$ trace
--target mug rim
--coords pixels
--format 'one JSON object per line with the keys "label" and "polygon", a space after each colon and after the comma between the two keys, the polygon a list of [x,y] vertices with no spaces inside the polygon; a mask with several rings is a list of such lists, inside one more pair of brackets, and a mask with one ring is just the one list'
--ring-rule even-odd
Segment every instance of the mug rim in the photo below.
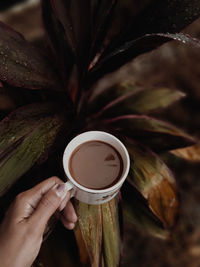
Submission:
{"label": "mug rim", "polygon": [[[105,193],[114,191],[119,188],[124,181],[128,175],[128,174],[130,167],[130,158],[127,150],[123,143],[116,137],[113,135],[109,133],[102,131],[86,131],[88,132],[84,132],[76,136],[69,142],[64,151],[63,156],[63,166],[65,174],[68,180],[78,188],[86,192],[96,194],[101,193]],[[69,147],[69,145],[77,139],[85,135],[90,134],[98,134],[96,133],[106,136],[108,136],[114,139],[122,148],[125,154],[126,162],[127,167],[123,175],[117,183],[107,188],[103,189],[92,189],[81,185],[77,182],[75,180],[71,175],[69,169],[69,160],[65,161],[66,156],[68,153],[67,151]],[[84,141],[87,142],[94,140],[97,141],[102,141],[100,140],[91,138],[91,140]],[[71,155],[73,152],[72,150]],[[84,143],[83,141],[82,144]],[[79,146],[81,145],[80,143]]]}

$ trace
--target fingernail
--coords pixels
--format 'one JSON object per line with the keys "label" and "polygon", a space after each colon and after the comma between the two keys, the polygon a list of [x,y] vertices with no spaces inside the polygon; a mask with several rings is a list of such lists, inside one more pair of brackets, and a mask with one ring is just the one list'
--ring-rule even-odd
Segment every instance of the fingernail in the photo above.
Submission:
{"label": "fingernail", "polygon": [[55,187],[55,191],[57,195],[58,196],[62,198],[64,198],[66,195],[68,191],[67,191],[64,182],[63,184],[59,184]]}
{"label": "fingernail", "polygon": [[61,211],[65,208],[66,204],[65,202],[62,202],[59,208],[59,211]]}
{"label": "fingernail", "polygon": [[68,191],[68,193],[63,200],[59,208],[59,211],[62,211],[65,207],[70,197],[70,193]]}
{"label": "fingernail", "polygon": [[69,223],[67,227],[70,231],[71,230],[75,227],[75,224],[73,223]]}
{"label": "fingernail", "polygon": [[74,223],[76,223],[78,219],[77,215],[76,214],[75,212],[72,217],[73,224]]}

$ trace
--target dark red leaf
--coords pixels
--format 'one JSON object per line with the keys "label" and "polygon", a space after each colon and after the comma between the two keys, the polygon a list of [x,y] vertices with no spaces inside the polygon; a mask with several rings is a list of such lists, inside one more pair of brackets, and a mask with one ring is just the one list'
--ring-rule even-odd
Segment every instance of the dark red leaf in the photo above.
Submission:
{"label": "dark red leaf", "polygon": [[77,46],[75,38],[75,35],[72,23],[70,16],[70,13],[69,8],[70,2],[69,0],[67,1],[60,0],[56,1],[54,0],[50,0],[52,7],[58,19],[62,25],[64,27],[68,43],[74,54],[77,55]]}
{"label": "dark red leaf", "polygon": [[42,89],[47,88],[56,89],[60,89],[60,85],[57,73],[52,65],[38,50],[31,45],[17,32],[13,30],[4,24],[0,22],[0,80],[5,82],[16,87],[23,87],[31,89]]}
{"label": "dark red leaf", "polygon": [[195,20],[200,17],[200,4],[199,0],[154,0],[149,3],[137,16],[133,16],[127,24],[123,28],[121,34],[115,38],[109,47],[106,53],[108,53],[117,47],[121,46],[125,41],[129,41],[140,37],[145,34],[158,33],[163,32],[168,33],[166,32],[174,33],[179,32]]}
{"label": "dark red leaf", "polygon": [[51,0],[52,6],[58,19],[64,27],[68,43],[72,50],[81,69],[86,66],[87,66],[90,46],[91,30],[91,23],[90,10],[91,12],[90,4],[90,0],[84,0],[86,1],[78,0],[72,0],[74,1],[69,0],[63,1],[65,0]]}
{"label": "dark red leaf", "polygon": [[103,55],[93,69],[91,69],[89,78],[90,78],[92,83],[104,75],[113,71],[119,68],[136,57],[142,54],[150,51],[158,47],[167,41],[174,40],[189,44],[194,46],[200,48],[200,42],[196,39],[182,33],[178,34],[157,34],[148,34],[135,40],[127,42],[120,47],[113,51],[109,54],[105,56]]}
{"label": "dark red leaf", "polygon": [[195,20],[200,16],[200,2],[197,0],[165,0],[159,1],[161,0],[156,0],[147,7],[137,18],[133,19],[133,23],[130,26],[126,34],[132,39],[140,36],[147,33],[171,32],[172,33],[178,32],[187,26]]}
{"label": "dark red leaf", "polygon": [[92,1],[93,6],[92,7],[92,36],[91,59],[93,59],[93,58],[103,45],[103,42],[109,28],[109,24],[110,24],[112,18],[113,12],[118,1],[118,0],[105,1],[101,0],[103,1],[98,1],[98,3],[93,3],[96,1]]}
{"label": "dark red leaf", "polygon": [[72,52],[69,46],[66,38],[65,31],[62,25],[58,20],[55,15],[51,6],[50,1],[42,0],[42,12],[44,25],[49,38],[54,51],[55,57],[56,55],[58,59],[63,72],[63,77],[64,75],[65,81],[67,79],[73,64],[74,59],[73,56]]}

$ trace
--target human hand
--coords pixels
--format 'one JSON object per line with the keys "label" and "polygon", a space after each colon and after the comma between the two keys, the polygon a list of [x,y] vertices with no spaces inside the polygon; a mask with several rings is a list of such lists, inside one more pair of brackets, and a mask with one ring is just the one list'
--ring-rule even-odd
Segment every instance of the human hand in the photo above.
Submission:
{"label": "human hand", "polygon": [[62,211],[61,215],[61,219],[65,227],[72,230],[74,228],[77,217],[70,201],[69,203],[70,194],[66,189],[62,181],[56,177],[52,177],[37,185],[29,190],[19,194],[11,205],[5,216],[2,224],[0,227],[0,266],[7,267],[30,267],[37,256],[41,246],[45,229],[50,218],[57,210]]}

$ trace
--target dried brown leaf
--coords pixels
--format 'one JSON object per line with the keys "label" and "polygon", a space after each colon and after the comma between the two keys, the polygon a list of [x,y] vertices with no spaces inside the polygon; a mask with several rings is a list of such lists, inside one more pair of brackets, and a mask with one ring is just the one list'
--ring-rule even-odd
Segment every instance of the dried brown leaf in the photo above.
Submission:
{"label": "dried brown leaf", "polygon": [[170,151],[170,152],[176,156],[192,162],[199,162],[200,160],[200,143],[197,144],[189,147],[188,147],[180,149],[178,149]]}
{"label": "dried brown leaf", "polygon": [[148,206],[147,202],[144,198],[136,189],[132,184],[126,182],[121,191],[122,192],[123,202],[123,208],[125,219],[132,224],[143,231],[147,232],[149,234],[162,239],[166,239],[169,238],[169,233],[165,228],[164,230],[163,225],[161,222],[153,213]]}
{"label": "dried brown leaf", "polygon": [[162,160],[157,156],[149,150],[139,145],[131,144],[128,149],[130,154],[131,160],[131,169],[130,176],[129,180],[141,193],[148,202],[149,207],[153,212],[163,223],[165,227],[172,227],[175,223],[178,210],[178,200],[176,190],[176,186],[174,178],[171,172]]}

